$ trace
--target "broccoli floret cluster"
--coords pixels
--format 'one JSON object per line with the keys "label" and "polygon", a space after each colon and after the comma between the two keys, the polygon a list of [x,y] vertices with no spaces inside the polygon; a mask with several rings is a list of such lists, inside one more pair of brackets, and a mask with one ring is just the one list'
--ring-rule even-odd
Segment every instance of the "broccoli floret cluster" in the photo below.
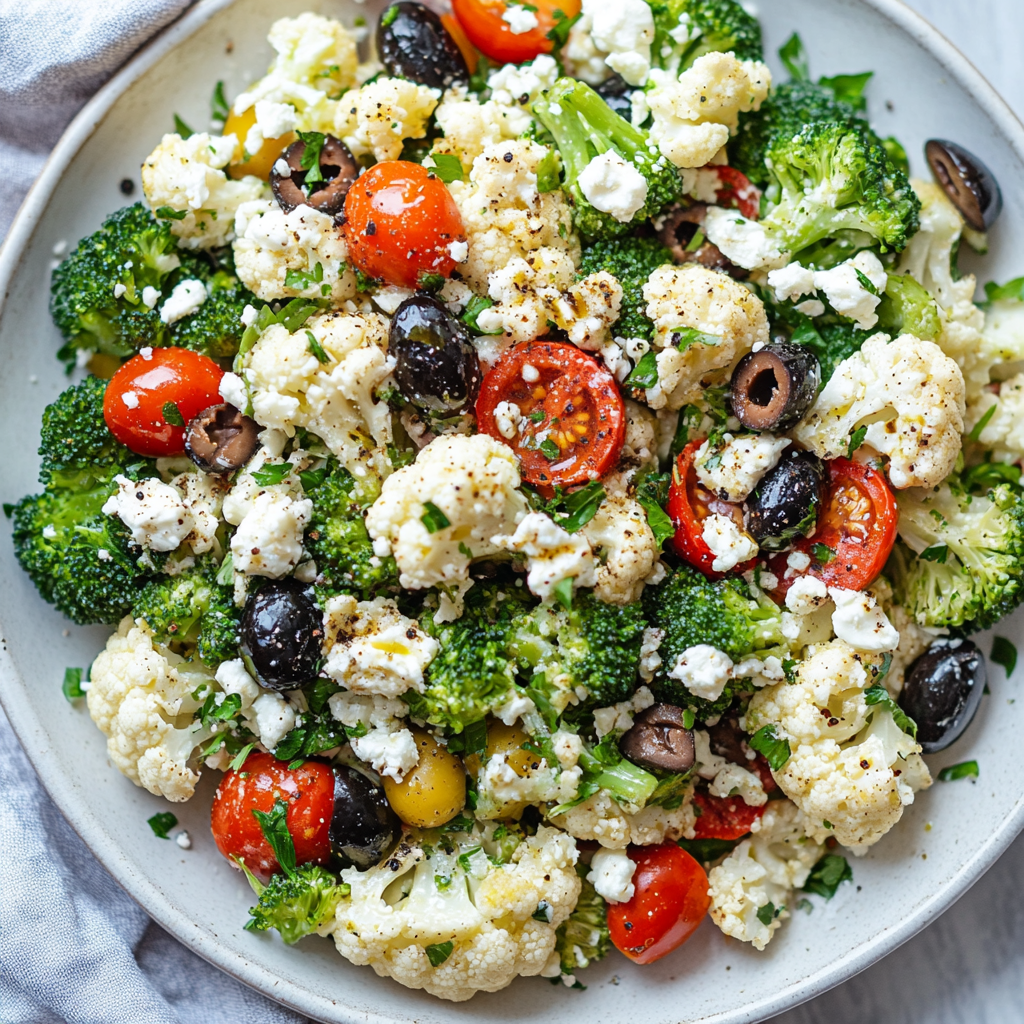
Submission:
{"label": "broccoli floret cluster", "polygon": [[584,864],[577,864],[576,868],[581,880],[581,892],[573,912],[557,929],[556,948],[559,955],[562,975],[569,975],[606,956],[610,950],[611,945],[607,921],[607,904],[586,878],[590,868]]}
{"label": "broccoli floret cluster", "polygon": [[1018,484],[1007,481],[988,487],[985,476],[969,471],[960,476],[953,474],[936,489],[909,489],[898,493],[899,539],[885,570],[894,587],[896,601],[922,626],[948,628],[961,636],[991,627],[1024,600],[1024,494]]}
{"label": "broccoli floret cluster", "polygon": [[171,328],[168,344],[193,350],[219,360],[236,355],[245,329],[241,318],[247,304],[259,309],[259,300],[243,286],[234,274],[228,249],[218,263],[215,259],[212,271],[210,261],[195,256],[183,257],[189,264],[189,276],[199,279],[206,285],[208,297],[196,312],[176,322]]}
{"label": "broccoli floret cluster", "polygon": [[583,278],[593,273],[605,271],[613,275],[622,286],[623,292],[619,318],[612,326],[613,334],[623,338],[638,338],[651,341],[654,330],[653,322],[646,316],[647,303],[643,295],[643,285],[657,268],[672,262],[671,251],[656,237],[634,237],[596,241],[583,248],[579,276]]}
{"label": "broccoli floret cluster", "polygon": [[292,870],[290,874],[274,874],[266,885],[261,884],[243,865],[250,884],[258,898],[258,903],[249,910],[250,918],[245,925],[246,930],[257,931],[277,930],[286,944],[293,944],[332,918],[341,899],[349,894],[350,888],[347,884],[341,883],[328,871],[314,864],[304,864]]}
{"label": "broccoli floret cluster", "polygon": [[132,542],[129,533],[119,520],[102,512],[102,506],[116,487],[112,479],[120,472],[135,480],[155,473],[154,463],[131,452],[112,437],[103,419],[104,381],[88,378],[64,392],[44,413],[40,447],[43,493],[23,498],[13,509],[13,532],[16,557],[45,599],[78,624],[116,623],[131,609],[143,583],[155,570],[154,562],[140,565],[141,551]]}
{"label": "broccoli floret cluster", "polygon": [[701,720],[722,712],[731,703],[735,694],[732,684],[727,685],[720,698],[713,702],[693,696],[680,681],[669,677],[668,673],[687,649],[702,644],[710,645],[726,653],[736,662],[750,655],[786,655],[788,648],[782,630],[781,610],[766,596],[752,597],[745,581],[736,577],[713,581],[689,565],[678,565],[658,587],[645,590],[643,603],[650,625],[664,632],[658,652],[662,660],[652,688],[658,698],[680,706],[692,708]]}
{"label": "broccoli floret cluster", "polygon": [[[761,28],[756,18],[745,10],[737,0],[648,0],[654,17],[655,31],[652,52],[656,65],[677,73],[684,71],[703,55],[712,52],[733,52],[738,60],[761,60],[763,56]],[[679,25],[684,21],[687,29],[682,42],[677,42]]]}
{"label": "broccoli floret cluster", "polygon": [[[583,82],[569,78],[560,78],[551,89],[533,104],[534,112],[554,138],[563,164],[564,179],[563,187],[574,204],[573,219],[579,233],[587,240],[612,238],[627,234],[681,196],[682,181],[675,167],[651,149],[647,132],[632,125],[614,112],[599,94]],[[629,221],[623,222],[591,205],[581,189],[578,179],[592,159],[611,151],[634,167],[646,180],[648,188],[645,202]]]}

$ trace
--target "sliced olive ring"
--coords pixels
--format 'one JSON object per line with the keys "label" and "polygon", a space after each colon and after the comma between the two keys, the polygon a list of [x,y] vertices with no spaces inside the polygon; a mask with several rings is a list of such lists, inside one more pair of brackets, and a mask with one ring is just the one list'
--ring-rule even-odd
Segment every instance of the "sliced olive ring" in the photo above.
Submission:
{"label": "sliced olive ring", "polygon": [[814,354],[802,346],[786,341],[776,341],[744,356],[733,372],[730,388],[733,412],[744,426],[757,431],[785,430],[797,423],[815,400],[820,380],[820,366]]}
{"label": "sliced olive ring", "polygon": [[678,774],[688,771],[695,763],[695,750],[692,730],[685,727],[683,710],[677,706],[659,703],[649,707],[635,717],[632,726],[620,739],[619,748],[624,758],[641,767]]}
{"label": "sliced olive ring", "polygon": [[287,176],[279,173],[276,162],[270,176],[271,187],[278,205],[287,213],[301,205],[307,205],[334,218],[342,214],[347,192],[358,176],[360,167],[344,143],[334,136],[326,135],[320,151],[319,166],[324,181],[311,184],[308,196],[304,188],[309,171],[301,167],[306,143],[300,139],[289,146],[281,156],[291,172]]}
{"label": "sliced olive ring", "polygon": [[188,425],[184,442],[186,454],[202,471],[213,474],[233,472],[248,462],[259,446],[259,426],[253,419],[243,414],[231,404],[223,403],[207,407],[195,416]]}
{"label": "sliced olive ring", "polygon": [[932,139],[926,143],[925,154],[929,164],[939,183],[971,229],[978,232],[984,232],[992,225],[1001,212],[1003,202],[1000,188],[995,177],[983,162],[964,148],[955,143],[945,140]]}
{"label": "sliced olive ring", "polygon": [[455,84],[467,85],[470,78],[469,69],[461,50],[436,13],[420,3],[404,0],[386,8],[379,20],[376,39],[380,59],[389,75],[408,79],[433,88],[445,89]]}
{"label": "sliced olive ring", "polygon": [[614,112],[627,121],[631,119],[632,109],[631,97],[635,87],[629,85],[619,74],[613,73],[596,87],[595,91],[604,99],[606,103]]}
{"label": "sliced olive ring", "polygon": [[692,242],[703,229],[707,208],[706,204],[695,204],[687,208],[672,211],[666,217],[659,234],[662,243],[670,249],[673,261],[680,264],[697,263],[708,268],[727,273],[735,279],[744,279],[749,276],[747,271],[735,265],[712,243],[706,240],[695,248],[689,248]]}

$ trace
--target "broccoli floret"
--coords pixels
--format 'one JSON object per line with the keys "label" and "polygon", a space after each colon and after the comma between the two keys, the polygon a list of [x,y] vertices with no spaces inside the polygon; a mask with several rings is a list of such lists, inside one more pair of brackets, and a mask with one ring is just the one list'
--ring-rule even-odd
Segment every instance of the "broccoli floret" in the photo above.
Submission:
{"label": "broccoli floret", "polygon": [[646,315],[646,301],[643,296],[643,287],[649,277],[658,267],[672,262],[671,251],[655,237],[630,237],[608,241],[597,241],[583,249],[579,275],[584,277],[599,271],[607,271],[618,280],[624,291],[619,318],[612,326],[617,337],[652,340],[654,328],[652,322]]}
{"label": "broccoli floret", "polygon": [[885,570],[894,587],[895,598],[919,624],[929,627],[946,627],[963,636],[990,627],[1014,609],[1024,598],[1024,500],[1020,486],[1009,481],[985,487],[985,477],[969,470],[961,476],[954,474],[935,490],[914,489],[898,492],[899,539]]}
{"label": "broccoli floret", "polygon": [[[652,51],[656,65],[678,74],[688,68],[700,57],[711,52],[733,52],[738,60],[761,60],[763,56],[761,30],[758,20],[746,11],[737,0],[648,0],[654,16],[655,34]],[[682,19],[685,19],[685,42],[679,43],[671,33],[678,30]]]}
{"label": "broccoli floret", "polygon": [[168,343],[202,353],[216,360],[236,355],[245,328],[241,321],[242,314],[247,304],[259,309],[259,300],[238,281],[231,266],[210,270],[207,261],[196,260],[197,267],[189,269],[189,275],[203,281],[207,288],[208,297],[196,312],[181,319],[172,326]]}
{"label": "broccoli floret", "polygon": [[365,511],[376,497],[376,490],[364,483],[359,486],[351,474],[333,459],[319,469],[302,474],[305,493],[312,501],[313,506],[304,544],[318,567],[317,594],[323,599],[340,594],[350,594],[360,599],[370,599],[385,591],[397,589],[398,571],[393,556],[377,557],[364,522]]}
{"label": "broccoli floret", "polygon": [[205,663],[214,664],[237,657],[240,610],[235,605],[231,587],[218,584],[217,577],[220,566],[216,559],[204,555],[193,567],[173,576],[162,576],[146,583],[133,606],[133,615],[146,621],[158,641],[164,644],[195,644],[198,654]]}
{"label": "broccoli floret", "polygon": [[109,216],[99,230],[81,240],[68,257],[54,270],[51,288],[51,314],[67,343],[60,357],[73,361],[75,349],[97,350],[116,357],[130,356],[141,346],[166,344],[168,333],[156,307],[147,306],[143,299],[144,288],[151,287],[162,293],[181,263],[168,223],[156,220],[141,201]]}
{"label": "broccoli floret", "polygon": [[784,656],[789,652],[782,631],[781,611],[768,596],[751,597],[748,585],[736,576],[713,582],[691,566],[679,565],[658,586],[645,589],[642,603],[651,626],[665,632],[658,651],[662,661],[651,687],[658,698],[685,708],[692,708],[701,720],[722,712],[731,702],[735,693],[732,684],[727,685],[720,698],[713,702],[695,697],[677,680],[666,675],[688,648],[702,644],[712,645],[737,661],[751,654]]}
{"label": "broccoli floret", "polygon": [[570,975],[607,955],[611,947],[607,919],[607,904],[586,878],[590,868],[584,864],[577,864],[576,869],[582,881],[582,887],[575,909],[557,930],[556,947],[560,960],[562,974]]}
{"label": "broccoli floret", "polygon": [[[644,222],[682,195],[682,182],[676,168],[650,148],[648,134],[617,115],[595,91],[584,83],[570,78],[560,78],[551,89],[533,104],[533,110],[554,137],[562,160],[565,179],[563,185],[574,205],[574,224],[585,239],[611,238],[629,233],[635,225]],[[612,150],[635,167],[648,183],[646,202],[630,221],[623,223],[593,207],[585,197],[578,183],[579,176],[593,158]]]}
{"label": "broccoli floret", "polygon": [[272,928],[277,929],[285,943],[290,945],[316,930],[333,916],[340,900],[350,894],[350,885],[340,882],[324,868],[311,864],[305,864],[294,869],[290,875],[274,874],[267,885],[260,883],[242,861],[238,861],[258,899],[258,904],[249,910],[250,918],[244,926],[249,931],[266,931]]}

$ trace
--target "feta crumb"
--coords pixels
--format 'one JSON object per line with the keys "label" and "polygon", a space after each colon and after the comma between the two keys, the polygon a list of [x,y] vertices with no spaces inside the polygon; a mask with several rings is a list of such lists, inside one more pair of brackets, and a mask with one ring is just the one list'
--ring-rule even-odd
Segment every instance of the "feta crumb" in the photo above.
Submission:
{"label": "feta crumb", "polygon": [[812,318],[822,316],[825,312],[826,307],[819,299],[808,299],[794,306],[795,311]]}
{"label": "feta crumb", "polygon": [[127,290],[126,286],[123,283],[119,282],[115,284],[113,291],[115,298],[119,298],[123,296]]}
{"label": "feta crumb", "polygon": [[194,517],[177,489],[155,478],[134,482],[119,474],[115,479],[119,489],[101,506],[104,514],[118,516],[129,530],[135,543],[162,552],[174,550],[188,537],[195,527]]}
{"label": "feta crumb", "polygon": [[495,408],[494,413],[495,422],[501,436],[507,440],[512,440],[517,435],[522,414],[517,404],[502,400]]}
{"label": "feta crumb", "polygon": [[599,849],[593,856],[587,880],[593,885],[597,893],[610,903],[628,902],[635,894],[635,887],[632,881],[636,866],[624,850]]}
{"label": "feta crumb", "polygon": [[533,383],[539,380],[539,371],[531,364],[527,363],[522,366],[521,376],[525,383]]}
{"label": "feta crumb", "polygon": [[176,845],[183,850],[191,849],[192,843],[190,835],[187,830],[183,830],[178,832],[175,838]]}
{"label": "feta crumb", "polygon": [[[100,548],[97,552],[97,556],[100,561],[112,561],[112,556],[108,549]],[[53,529],[51,526],[49,529]],[[44,531],[44,537],[45,535],[45,529]]]}
{"label": "feta crumb", "polygon": [[151,309],[155,307],[160,298],[160,294],[159,290],[151,286],[146,286],[142,292],[142,300],[144,304]]}
{"label": "feta crumb", "polygon": [[219,392],[224,401],[241,410],[245,409],[248,404],[248,398],[244,382],[240,376],[229,372],[222,377],[219,387]]}
{"label": "feta crumb", "polygon": [[138,396],[134,391],[128,391],[121,394],[121,400],[127,408],[133,410],[138,408],[140,403]]}
{"label": "feta crumb", "polygon": [[874,597],[868,593],[829,586],[828,593],[837,606],[832,616],[833,629],[837,637],[860,650],[872,652],[894,651],[899,643],[899,633],[892,625]]}
{"label": "feta crumb", "polygon": [[414,736],[407,728],[392,732],[385,728],[374,728],[365,735],[351,740],[351,746],[357,757],[371,765],[380,775],[389,777],[397,782],[401,782],[405,774],[418,764],[419,752]]}
{"label": "feta crumb", "polygon": [[50,525],[45,526],[42,532],[42,536],[46,539],[55,539],[57,535],[56,529],[51,523]]}
{"label": "feta crumb", "polygon": [[807,294],[813,295],[815,291],[814,279],[815,275],[814,269],[806,268],[796,262],[792,262],[783,267],[771,270],[768,275],[768,284],[774,290],[776,299],[780,301],[793,301]]}
{"label": "feta crumb", "polygon": [[798,577],[793,583],[786,595],[786,606],[788,610],[797,615],[808,615],[828,600],[828,589],[824,582],[816,577],[807,575]]}
{"label": "feta crumb", "polygon": [[291,104],[276,102],[268,100],[260,100],[255,103],[255,111],[256,123],[264,139],[276,139],[286,135],[297,127],[297,114],[295,109]]}
{"label": "feta crumb", "polygon": [[244,327],[249,327],[254,323],[258,315],[257,310],[250,304],[246,304],[239,319]]}
{"label": "feta crumb", "polygon": [[550,516],[540,512],[531,512],[522,519],[513,535],[492,537],[492,544],[527,555],[527,584],[531,592],[543,600],[550,600],[555,594],[555,587],[564,580],[572,579],[575,587],[590,587],[595,585],[597,580],[594,556],[589,543],[582,533],[571,534],[555,523]]}
{"label": "feta crumb", "polygon": [[295,711],[280,694],[264,692],[253,702],[252,709],[254,713],[256,729],[259,735],[260,741],[271,752],[295,726]]}
{"label": "feta crumb", "polygon": [[217,667],[215,678],[226,694],[237,694],[241,699],[241,708],[245,710],[252,706],[253,702],[259,697],[261,690],[257,683],[249,674],[241,658],[223,662]]}
{"label": "feta crumb", "polygon": [[787,558],[787,567],[797,572],[803,572],[807,570],[811,563],[810,557],[807,553],[799,551],[792,551]]}
{"label": "feta crumb", "polygon": [[[817,271],[814,275],[814,284],[817,289],[824,292],[833,308],[841,315],[850,318],[862,329],[870,329],[877,324],[876,310],[887,283],[887,275],[881,263],[873,253],[864,250],[852,259],[826,271]],[[862,284],[861,278],[866,279],[875,291],[871,291]]]}
{"label": "feta crumb", "polygon": [[280,176],[286,178],[290,177],[292,172],[290,166],[286,160],[282,158],[278,158],[273,167],[274,172]]}
{"label": "feta crumb", "polygon": [[[695,471],[702,484],[725,501],[738,502],[744,501],[754,489],[764,474],[775,467],[782,453],[792,442],[786,438],[776,438],[770,433],[744,435],[736,438],[729,434],[724,435],[725,446],[711,451],[709,441],[705,441],[694,457]],[[714,466],[709,470],[706,464],[712,454],[717,456]]]}
{"label": "feta crumb", "polygon": [[577,178],[581,191],[594,208],[610,215],[619,223],[628,223],[646,203],[648,191],[648,182],[638,170],[612,149],[591,160]]}
{"label": "feta crumb", "polygon": [[176,323],[184,317],[195,313],[206,300],[207,296],[206,288],[201,281],[194,279],[187,279],[176,285],[160,310],[160,317],[162,322],[169,325]]}
{"label": "feta crumb", "polygon": [[668,673],[669,677],[680,680],[687,689],[695,696],[711,701],[717,700],[721,695],[727,682],[732,678],[734,665],[730,657],[711,645],[699,644],[684,651],[678,658],[675,665]]}
{"label": "feta crumb", "polygon": [[511,32],[515,35],[527,33],[539,27],[539,22],[534,12],[516,4],[508,6],[502,15],[502,20],[508,24]]}
{"label": "feta crumb", "polygon": [[468,259],[468,242],[464,241],[456,241],[449,244],[449,252],[453,260],[459,263],[465,263]]}
{"label": "feta crumb", "polygon": [[139,350],[139,356],[145,361],[151,361],[153,357],[153,348],[149,346],[145,346]]}
{"label": "feta crumb", "polygon": [[702,538],[715,557],[712,564],[712,569],[717,572],[726,572],[737,565],[754,557],[758,552],[758,546],[752,538],[738,528],[732,519],[714,512],[704,520]]}

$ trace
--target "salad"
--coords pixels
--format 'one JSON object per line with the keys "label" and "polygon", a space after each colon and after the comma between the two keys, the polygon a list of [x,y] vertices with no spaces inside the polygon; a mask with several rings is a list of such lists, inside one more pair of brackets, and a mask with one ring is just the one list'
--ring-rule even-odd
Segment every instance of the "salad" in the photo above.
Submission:
{"label": "salad", "polygon": [[639,965],[670,955],[709,917],[727,935],[763,950],[808,894],[829,899],[932,779],[923,755],[946,748],[968,727],[985,690],[985,660],[969,636],[994,625],[1021,601],[1024,572],[1024,278],[984,290],[956,267],[962,243],[980,252],[1002,205],[998,185],[981,160],[950,140],[927,143],[933,180],[911,180],[901,143],[878,137],[867,119],[868,72],[813,79],[797,35],[780,52],[789,80],[772,82],[757,20],[736,0],[454,0],[449,14],[406,0],[385,9],[374,31],[307,13],[272,24],[270,70],[235,98],[216,83],[208,131],[176,120],[141,167],[143,199],[115,212],[54,269],[51,310],[74,383],[42,414],[40,490],[12,507],[16,555],[42,596],[74,621],[116,627],[86,675],[69,669],[64,693],[85,699],[114,765],[137,785],[174,803],[191,799],[202,771],[221,773],[210,817],[214,841],[255,893],[248,929],[331,937],[346,960],[451,1001],[502,988],[522,974],[578,986],[583,968],[616,950]]}

